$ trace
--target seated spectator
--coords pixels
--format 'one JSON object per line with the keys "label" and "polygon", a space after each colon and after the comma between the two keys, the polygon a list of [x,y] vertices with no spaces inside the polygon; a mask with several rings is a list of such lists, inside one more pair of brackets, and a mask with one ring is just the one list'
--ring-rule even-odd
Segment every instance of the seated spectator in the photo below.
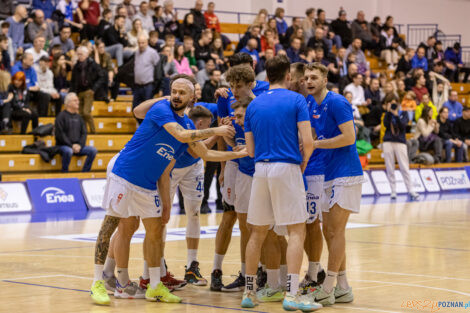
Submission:
{"label": "seated spectator", "polygon": [[366,59],[364,52],[361,50],[362,44],[362,40],[358,38],[355,38],[347,49],[345,58],[347,59],[348,55],[353,52],[357,53],[356,54],[356,62],[355,62],[358,68],[358,72],[366,76],[370,76],[369,66]]}
{"label": "seated spectator", "polygon": [[301,39],[296,37],[295,37],[291,39],[290,47],[286,49],[286,52],[289,59],[291,63],[301,62],[302,59],[300,55],[301,51],[300,49],[301,47]]}
{"label": "seated spectator", "polygon": [[91,113],[94,95],[97,90],[103,83],[106,80],[100,67],[92,58],[89,58],[89,51],[86,47],[80,46],[77,50],[77,54],[78,60],[72,70],[72,75],[70,91],[77,93],[80,103],[80,114],[90,129],[90,133],[95,133],[94,121]]}
{"label": "seated spectator", "polygon": [[312,48],[315,49],[318,47],[322,48],[324,52],[324,56],[328,56],[330,51],[329,46],[325,38],[324,37],[324,31],[322,27],[317,27],[315,30],[315,35],[308,41],[307,46]]}
{"label": "seated spectator", "polygon": [[40,10],[42,10],[47,23],[51,23],[52,22],[51,20],[52,14],[55,10],[54,3],[50,0],[33,0],[32,5],[32,6],[35,11]]}
{"label": "seated spectator", "polygon": [[263,53],[267,50],[265,49],[270,49],[274,51],[278,50],[279,45],[280,45],[271,29],[266,29],[263,35],[260,40],[261,46],[261,51],[260,56],[263,56]]}
{"label": "seated spectator", "polygon": [[113,26],[111,22],[112,16],[112,12],[110,9],[106,9],[102,12],[102,16],[98,25],[97,33],[97,37],[100,38],[102,38],[104,34],[105,30],[109,29],[108,28]]}
{"label": "seated spectator", "polygon": [[80,33],[81,39],[93,40],[96,34],[98,27],[100,16],[100,10],[99,3],[93,0],[83,0],[78,4],[77,14],[78,18],[83,27]]}
{"label": "seated spectator", "polygon": [[468,79],[470,73],[470,69],[463,67],[462,55],[460,43],[456,42],[452,47],[447,48],[444,55],[446,68],[446,75],[451,81],[455,82],[459,82],[459,76],[460,72],[465,72],[465,76],[463,82],[466,83]]}
{"label": "seated spectator", "polygon": [[435,36],[429,36],[427,39],[426,43],[422,42],[419,44],[418,48],[422,47],[425,51],[425,57],[426,57],[428,61],[428,65],[433,63],[434,57],[433,59],[433,54],[435,50],[436,40]]}
{"label": "seated spectator", "polygon": [[214,60],[218,69],[222,70],[220,71],[225,71],[226,69],[226,65],[223,46],[222,39],[221,37],[215,37],[211,45],[210,52],[211,50],[211,56]]}
{"label": "seated spectator", "polygon": [[382,27],[381,19],[379,16],[375,16],[370,24],[370,27],[372,35],[374,41],[378,43],[379,40]]}
{"label": "seated spectator", "polygon": [[365,49],[373,49],[376,47],[376,43],[373,39],[371,28],[369,24],[365,19],[365,13],[362,11],[358,11],[357,17],[351,24],[352,38],[359,38],[361,39]]}
{"label": "seated spectator", "polygon": [[113,80],[117,71],[114,67],[110,54],[106,52],[104,43],[100,40],[97,40],[95,46],[93,50],[93,56],[95,61],[100,67],[106,79],[102,81],[102,85],[97,90],[94,95],[94,99],[96,100],[109,102],[108,93],[111,86],[111,98],[114,99],[116,98],[119,91],[119,84]]}
{"label": "seated spectator", "polygon": [[210,79],[209,74],[211,72],[216,68],[215,63],[213,59],[209,59],[205,64],[205,68],[197,72],[196,77],[196,79],[199,84],[199,85],[204,86],[206,81]]}
{"label": "seated spectator", "polygon": [[283,8],[277,7],[279,8],[276,8],[274,16],[275,16],[276,22],[276,26],[279,37],[280,43],[284,43],[286,39],[286,34],[288,26],[285,20],[284,19],[285,11]]}
{"label": "seated spectator", "polygon": [[132,25],[132,29],[127,33],[128,47],[134,51],[136,51],[138,47],[138,45],[137,41],[138,37],[142,35],[148,38],[148,32],[142,27],[142,23],[140,19],[136,18],[133,22]]}
{"label": "seated spectator", "polygon": [[158,52],[161,51],[161,45],[164,44],[163,40],[159,39],[159,35],[157,31],[151,31],[149,34],[149,46],[153,49]]}
{"label": "seated spectator", "polygon": [[459,101],[458,103],[458,92],[454,90],[452,90],[449,95],[449,100],[442,105],[448,109],[448,118],[450,122],[454,122],[455,121],[462,116],[463,106]]}
{"label": "seated spectator", "polygon": [[33,21],[28,24],[27,29],[27,36],[26,40],[29,42],[33,42],[38,36],[44,37],[47,42],[51,41],[54,38],[52,29],[51,24],[49,24],[45,21],[44,12],[40,9],[34,11],[34,16]]}
{"label": "seated spectator", "polygon": [[50,44],[51,48],[55,46],[56,45],[60,45],[62,49],[62,53],[67,55],[71,58],[73,57],[75,53],[74,48],[75,50],[75,46],[73,42],[70,38],[71,34],[71,27],[69,26],[64,26],[60,31],[60,35],[54,38]]}
{"label": "seated spectator", "polygon": [[313,62],[317,62],[322,64],[328,67],[329,63],[330,63],[328,59],[325,57],[323,49],[321,47],[317,47],[315,50],[315,61]]}
{"label": "seated spectator", "polygon": [[392,28],[387,28],[382,31],[379,44],[380,53],[380,57],[385,60],[389,69],[395,69],[398,63],[399,59],[399,54],[398,49],[399,45],[398,40],[394,37]]}
{"label": "seated spectator", "polygon": [[153,23],[155,31],[157,31],[159,36],[163,38],[165,26],[165,21],[163,17],[163,7],[161,6],[157,6],[154,11],[155,12],[153,18]]}
{"label": "seated spectator", "polygon": [[[416,80],[415,84],[412,88],[412,90],[416,95],[417,102],[421,102],[422,100],[422,96],[425,94],[429,94],[429,92],[426,86],[426,79],[424,75],[424,74],[420,75],[416,78]],[[437,116],[437,111],[436,114]]]}
{"label": "seated spectator", "polygon": [[[14,64],[15,56],[15,52],[13,48],[13,44],[11,39],[8,34],[9,30],[9,23],[5,21],[0,25],[1,29],[0,37],[4,36],[5,38],[4,39],[0,39],[0,51],[2,51],[4,59],[3,60],[12,66]],[[3,53],[3,51],[5,51],[8,53]],[[9,62],[5,61],[9,59]],[[3,43],[1,42],[4,41]]]}
{"label": "seated spectator", "polygon": [[65,55],[62,54],[53,56],[52,66],[52,70],[54,77],[54,88],[58,91],[61,96],[62,103],[70,87],[70,83],[67,78],[68,74],[67,64],[66,62]]}
{"label": "seated spectator", "polygon": [[380,134],[382,123],[383,114],[387,112],[387,104],[384,99],[384,101],[379,101],[377,105],[372,106],[369,113],[363,115],[364,124],[370,131],[370,137],[371,141],[373,141],[380,138]]}
{"label": "seated spectator", "polygon": [[207,28],[215,30],[215,32],[220,33],[221,33],[220,23],[218,18],[216,14],[214,12],[215,7],[215,3],[211,1],[212,2],[208,2],[207,9],[204,13],[205,23],[207,27]]}
{"label": "seated spectator", "polygon": [[414,121],[415,110],[416,110],[417,105],[416,98],[416,94],[412,91],[408,91],[405,95],[401,103],[401,107],[403,111],[407,111],[408,113],[409,119],[410,121]]}
{"label": "seated spectator", "polygon": [[432,118],[435,119],[437,118],[438,113],[436,108],[430,99],[430,98],[429,94],[424,94],[420,103],[416,108],[415,113],[415,120],[418,121],[420,117],[421,118],[424,108],[428,107],[431,109],[432,113]]}
{"label": "seated spectator", "polygon": [[406,86],[403,79],[398,79],[396,82],[396,92],[398,96],[399,102],[400,103],[401,103],[405,96],[407,92],[406,90]]}
{"label": "seated spectator", "polygon": [[345,87],[351,83],[352,83],[352,75],[353,75],[358,72],[358,68],[356,64],[353,63],[348,65],[348,70],[347,75],[341,77],[338,83],[338,87],[341,94],[344,91]]}
{"label": "seated spectator", "polygon": [[462,117],[461,117],[455,121],[454,126],[454,131],[458,138],[463,142],[464,142],[464,161],[468,161],[468,157],[467,150],[469,146],[470,148],[470,107],[464,107],[462,113]]}
{"label": "seated spectator", "polygon": [[103,41],[106,47],[105,49],[112,57],[117,59],[117,65],[120,66],[124,64],[124,60],[130,58],[134,52],[131,48],[125,48],[128,46],[128,42],[124,27],[125,19],[123,16],[118,15],[115,18],[114,26],[107,29],[104,33],[103,37]]}
{"label": "seated spectator", "polygon": [[442,151],[442,139],[438,136],[439,132],[439,123],[433,117],[433,109],[429,106],[427,106],[422,109],[422,114],[418,120],[415,135],[414,133],[414,138],[419,140],[419,150],[422,152],[432,151],[434,154],[434,159],[435,163],[439,163],[441,161]]}
{"label": "seated spectator", "polygon": [[17,120],[21,121],[21,129],[20,133],[25,135],[29,123],[31,120],[33,129],[38,126],[38,115],[36,111],[30,105],[31,97],[30,92],[27,86],[26,81],[26,77],[25,73],[21,71],[17,71],[12,78],[12,82],[8,89],[8,93],[14,97],[11,102],[11,106],[6,113],[6,115],[4,111],[4,119],[7,118],[11,120]]}
{"label": "seated spectator", "polygon": [[[260,67],[258,68],[263,70],[258,70],[257,73],[258,73],[255,78],[258,81],[266,81],[267,76],[265,66],[266,62],[270,59],[274,57],[274,50],[269,48],[265,50],[264,56],[260,59],[260,63],[256,65]],[[313,62],[313,58],[307,60],[312,60],[309,62]],[[309,48],[312,52],[314,50],[310,48]]]}
{"label": "seated spectator", "polygon": [[455,162],[463,162],[463,157],[465,145],[458,137],[454,132],[453,127],[448,118],[449,114],[449,111],[447,107],[442,107],[439,112],[438,120],[439,126],[439,136],[441,139],[443,141],[446,155],[445,162],[448,163],[452,161],[452,149],[456,150],[455,151]]}
{"label": "seated spectator", "polygon": [[194,41],[192,37],[186,36],[185,36],[183,41],[184,53],[185,56],[188,60],[192,70],[195,74],[198,71],[196,58],[195,57],[195,52]]}
{"label": "seated spectator", "polygon": [[[312,63],[316,61],[316,53],[314,48],[308,47],[305,52],[305,58],[300,61],[304,63],[307,64]],[[323,49],[322,52],[323,54]]]}
{"label": "seated spectator", "polygon": [[64,16],[64,22],[62,26],[61,24],[62,27],[67,26],[71,26],[78,30],[81,30],[84,26],[80,23],[74,22],[74,17],[77,13],[78,5],[78,1],[68,0],[59,0],[56,9],[61,12]]}
{"label": "seated spectator", "polygon": [[168,34],[165,36],[165,40],[164,45],[170,48],[171,49],[171,53],[174,53],[174,49],[176,44],[176,37],[172,34]]}
{"label": "seated spectator", "polygon": [[60,112],[55,121],[55,135],[56,145],[59,147],[62,158],[62,172],[68,172],[72,155],[87,156],[81,172],[89,172],[97,152],[96,148],[92,146],[86,146],[87,131],[85,123],[79,114],[79,100],[76,94],[72,92],[67,95],[65,99],[65,104],[64,111]]}
{"label": "seated spectator", "polygon": [[344,92],[351,92],[352,94],[352,99],[351,103],[355,106],[363,106],[367,105],[367,102],[366,102],[364,90],[362,86],[363,81],[363,77],[360,73],[356,73],[351,76],[352,78],[352,83],[351,83],[345,87]]}
{"label": "seated spectator", "polygon": [[197,38],[199,30],[194,21],[194,15],[191,13],[189,13],[185,15],[183,22],[180,29],[181,33],[179,37],[184,39],[184,36],[188,36],[193,38]]}
{"label": "seated spectator", "polygon": [[175,47],[174,56],[173,62],[175,63],[176,70],[178,74],[186,74],[192,76],[193,76],[193,73],[190,67],[188,59],[184,56],[184,49],[183,45],[180,44]]}
{"label": "seated spectator", "polygon": [[9,126],[10,122],[11,108],[11,103],[13,99],[13,94],[8,92],[11,81],[11,76],[8,71],[0,70],[0,129],[0,133],[4,133],[8,134],[11,132]]}
{"label": "seated spectator", "polygon": [[287,28],[285,36],[286,37],[284,47],[287,49],[289,47],[290,41],[293,36],[295,37],[299,37],[300,38],[297,33],[297,30],[302,29],[302,41],[303,39],[303,30],[301,27],[301,23],[302,21],[300,17],[294,17],[292,20],[292,25]]}
{"label": "seated spectator", "polygon": [[428,70],[428,62],[425,56],[425,50],[423,47],[419,47],[417,50],[416,54],[414,56],[411,61],[412,67],[413,68],[421,68],[425,71],[427,72]]}
{"label": "seated spectator", "polygon": [[444,62],[445,58],[445,53],[443,47],[443,45],[441,41],[436,41],[432,54],[433,65],[434,64],[438,62]]}
{"label": "seated spectator", "polygon": [[210,45],[212,41],[213,37],[212,32],[210,29],[205,29],[207,30],[202,31],[201,37],[195,44],[195,55],[197,62],[197,66],[199,70],[203,69],[206,62],[211,59],[210,50]]}
{"label": "seated spectator", "polygon": [[398,62],[397,69],[396,67],[395,73],[401,72],[405,74],[407,74],[413,68],[412,65],[412,61],[411,61],[415,54],[415,50],[411,48],[407,48],[405,54],[403,54]]}
{"label": "seated spectator", "polygon": [[221,71],[217,69],[215,69],[210,72],[209,73],[209,80],[206,81],[202,90],[202,101],[204,102],[211,103],[215,103],[216,101],[214,95],[220,81],[221,75]]}
{"label": "seated spectator", "polygon": [[[163,68],[165,77],[169,78],[170,77],[175,74],[177,74],[177,70],[174,61],[173,63],[174,58],[174,54],[171,51],[171,47],[165,45],[162,49],[160,56],[162,59],[162,63],[164,64]],[[169,93],[169,88],[168,90],[168,95]]]}
{"label": "seated spectator", "polygon": [[100,0],[99,3],[100,11],[102,14],[104,10],[111,10],[111,0]]}
{"label": "seated spectator", "polygon": [[143,1],[140,4],[139,8],[139,12],[135,15],[134,20],[138,19],[141,21],[142,25],[141,24],[142,27],[147,33],[153,30],[155,30],[155,28],[152,16],[149,11],[149,5],[147,2]]}
{"label": "seated spectator", "polygon": [[42,36],[37,36],[34,40],[33,47],[29,48],[25,50],[26,53],[30,53],[33,57],[33,61],[35,65],[38,65],[39,61],[42,57],[49,57],[48,53],[47,52],[43,50],[46,41],[44,37]]}
{"label": "seated spectator", "polygon": [[129,0],[123,0],[123,2],[118,6],[125,8],[127,12],[127,17],[128,15],[129,19],[133,20],[135,15],[137,14],[136,9],[132,3],[131,2],[133,1]]}
{"label": "seated spectator", "polygon": [[247,45],[249,40],[254,38],[257,42],[257,47],[258,52],[261,52],[261,42],[259,37],[260,35],[260,26],[256,25],[252,25],[240,40],[238,44],[237,45],[235,52],[239,52]]}
{"label": "seated spectator", "polygon": [[305,42],[308,42],[310,38],[314,36],[315,28],[316,27],[315,20],[315,9],[313,8],[309,8],[305,11],[306,16],[302,22],[302,27],[304,31],[304,36]]}
{"label": "seated spectator", "polygon": [[356,104],[353,104],[353,94],[349,91],[347,91],[345,90],[343,95],[348,101],[352,108],[354,121],[357,125],[358,121],[361,127],[365,126],[362,120],[362,117],[360,113]]}
{"label": "seated spectator", "polygon": [[[352,41],[352,38],[356,37],[353,34],[352,26],[347,20],[347,15],[346,11],[341,9],[339,12],[338,17],[336,20],[332,21],[331,26],[331,30],[341,38],[342,46],[346,46],[345,47],[349,46]],[[338,50],[341,47],[337,47]]]}
{"label": "seated spectator", "polygon": [[[429,77],[432,83],[432,100],[438,110],[443,106],[446,101],[447,103],[449,93],[450,83],[445,77],[433,71],[429,72]],[[438,65],[442,67],[442,62],[437,62],[434,67],[435,70]]]}
{"label": "seated spectator", "polygon": [[54,77],[52,72],[49,68],[49,63],[50,61],[48,56],[43,56],[40,60],[37,68],[37,72],[38,86],[41,92],[45,93],[49,95],[52,102],[54,102],[55,114],[56,115],[61,111],[62,103],[60,95],[54,86]]}
{"label": "seated spectator", "polygon": [[174,8],[174,4],[172,0],[165,0],[163,3],[163,15],[162,15],[165,24],[177,21],[177,13],[175,9]]}
{"label": "seated spectator", "polygon": [[14,15],[7,18],[6,21],[10,24],[8,35],[12,40],[13,50],[17,53],[19,48],[21,53],[24,47],[27,48],[30,46],[24,46],[25,35],[24,33],[25,25],[24,21],[28,18],[28,14],[26,8],[22,5],[16,6]]}
{"label": "seated spectator", "polygon": [[369,86],[365,89],[365,97],[367,104],[369,107],[373,107],[378,105],[381,104],[382,96],[381,96],[379,79],[375,78],[371,78]]}
{"label": "seated spectator", "polygon": [[[266,30],[270,30],[272,31],[276,41],[280,43],[279,35],[277,30],[277,26],[276,19],[274,18],[270,18],[267,23],[266,28],[262,29],[265,31]],[[260,26],[256,24],[252,24],[254,25],[250,27],[256,26]],[[260,29],[261,31],[261,28]]]}

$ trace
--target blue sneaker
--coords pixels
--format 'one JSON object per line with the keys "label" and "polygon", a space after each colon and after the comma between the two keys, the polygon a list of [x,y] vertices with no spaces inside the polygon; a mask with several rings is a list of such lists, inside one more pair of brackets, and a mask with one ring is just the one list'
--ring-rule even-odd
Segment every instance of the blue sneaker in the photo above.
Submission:
{"label": "blue sneaker", "polygon": [[289,294],[286,294],[286,295],[283,302],[283,306],[284,310],[289,311],[293,311],[300,310],[303,312],[312,312],[317,310],[323,307],[321,304],[315,302],[313,297],[311,297],[307,295],[301,295],[299,294],[295,297]]}
{"label": "blue sneaker", "polygon": [[245,291],[242,298],[241,307],[244,308],[253,308],[258,305],[256,294],[255,292],[251,291]]}

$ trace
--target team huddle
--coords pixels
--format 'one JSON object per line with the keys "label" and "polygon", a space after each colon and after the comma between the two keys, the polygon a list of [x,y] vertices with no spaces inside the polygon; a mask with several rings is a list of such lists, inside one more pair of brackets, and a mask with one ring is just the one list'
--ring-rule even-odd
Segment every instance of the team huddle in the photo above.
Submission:
{"label": "team huddle", "polygon": [[[363,175],[356,147],[352,107],[344,97],[326,89],[328,69],[320,63],[291,64],[285,56],[277,56],[265,63],[268,82],[256,81],[251,56],[240,52],[230,58],[230,67],[225,76],[229,87],[216,90],[217,104],[216,110],[209,104],[196,102],[200,96],[200,87],[192,77],[183,74],[172,77],[170,97],[145,101],[134,109],[135,116],[144,120],[130,141],[108,164],[107,180],[103,202],[106,214],[96,242],[94,278],[90,295],[96,304],[110,304],[109,291],[117,298],[139,298],[170,303],[182,302],[176,291],[188,284],[203,286],[209,284],[200,272],[197,257],[200,233],[199,213],[203,197],[204,161],[222,161],[221,184],[224,210],[216,238],[213,270],[211,274],[210,289],[217,292],[243,291],[240,307],[253,308],[260,302],[282,302],[284,310],[310,312],[327,305],[353,302],[353,293],[346,276],[345,231],[350,213],[359,213]],[[187,260],[184,280],[177,280],[168,270],[164,255],[165,226],[169,220],[173,200],[177,187],[182,192],[187,218],[186,232]],[[240,273],[233,283],[224,286],[222,280],[222,263],[230,243],[233,226],[238,219],[240,230]],[[130,281],[128,270],[130,243],[141,219],[145,229],[145,237],[143,245],[144,267],[139,283]],[[324,237],[328,247],[328,263],[326,272],[320,265]],[[303,280],[299,279],[304,249],[308,257],[308,271]],[[217,143],[217,150],[210,150]]]}

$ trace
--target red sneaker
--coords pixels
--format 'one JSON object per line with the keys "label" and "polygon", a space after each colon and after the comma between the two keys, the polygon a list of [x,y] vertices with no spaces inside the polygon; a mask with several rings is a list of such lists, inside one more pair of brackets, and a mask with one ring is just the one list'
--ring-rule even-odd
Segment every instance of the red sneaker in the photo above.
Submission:
{"label": "red sneaker", "polygon": [[[150,279],[144,279],[141,277],[143,276],[139,277],[139,284],[140,288],[147,290],[145,289],[147,289],[147,285],[150,283]],[[171,287],[165,286],[170,290],[168,291],[173,292],[174,290],[174,288],[169,288]]]}
{"label": "red sneaker", "polygon": [[167,270],[167,275],[163,277],[161,277],[161,282],[169,289],[177,290],[181,290],[187,283],[186,281],[182,280],[175,279],[173,275],[168,271]]}

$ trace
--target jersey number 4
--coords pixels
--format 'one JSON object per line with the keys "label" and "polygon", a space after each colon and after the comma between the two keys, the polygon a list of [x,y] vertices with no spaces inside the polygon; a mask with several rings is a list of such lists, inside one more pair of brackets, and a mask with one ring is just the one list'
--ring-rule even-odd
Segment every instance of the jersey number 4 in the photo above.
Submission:
{"label": "jersey number 4", "polygon": [[197,191],[202,192],[203,192],[203,188],[204,189],[201,181],[199,181],[197,186],[196,189]]}

